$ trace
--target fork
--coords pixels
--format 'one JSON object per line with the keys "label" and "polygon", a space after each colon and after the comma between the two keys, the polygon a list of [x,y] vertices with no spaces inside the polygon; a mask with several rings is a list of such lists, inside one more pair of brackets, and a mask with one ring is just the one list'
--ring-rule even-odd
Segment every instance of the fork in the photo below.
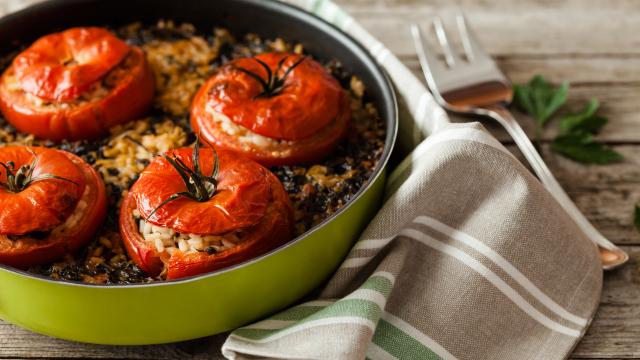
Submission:
{"label": "fork", "polygon": [[592,242],[598,246],[603,269],[607,270],[615,268],[628,261],[628,254],[604,237],[584,216],[572,201],[555,178],[524,131],[517,122],[507,108],[513,97],[512,85],[492,59],[484,50],[462,14],[457,14],[456,20],[466,59],[464,59],[453,50],[449,42],[441,17],[435,17],[433,21],[436,37],[444,55],[444,64],[426,40],[422,29],[416,24],[411,25],[411,30],[422,69],[428,85],[436,101],[447,110],[459,114],[480,115],[492,118],[505,128],[529,163],[541,182],[551,194],[578,225]]}

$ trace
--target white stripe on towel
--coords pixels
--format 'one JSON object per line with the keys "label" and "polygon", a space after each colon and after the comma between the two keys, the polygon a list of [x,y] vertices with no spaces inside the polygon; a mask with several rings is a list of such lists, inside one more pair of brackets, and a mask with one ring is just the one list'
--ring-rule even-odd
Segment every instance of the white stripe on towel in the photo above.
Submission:
{"label": "white stripe on towel", "polygon": [[422,224],[435,230],[449,237],[459,241],[471,247],[489,259],[509,275],[520,285],[534,297],[550,310],[556,314],[580,326],[587,326],[588,320],[571,313],[557,303],[544,293],[513,265],[503,257],[485,244],[477,239],[463,232],[453,228],[435,219],[425,216],[419,216],[413,221]]}
{"label": "white stripe on towel", "polygon": [[493,285],[530,317],[544,326],[559,333],[576,338],[580,336],[580,331],[565,326],[549,318],[534,307],[521,296],[517,291],[512,288],[496,274],[478,261],[461,250],[433,238],[415,229],[406,229],[400,232],[403,235],[414,239],[432,248],[450,256],[461,262],[471,269],[475,271]]}
{"label": "white stripe on towel", "polygon": [[294,333],[319,326],[343,324],[364,326],[368,328],[373,332],[375,331],[375,325],[372,321],[365,318],[353,316],[341,316],[339,317],[332,317],[324,318],[307,322],[303,322],[298,325],[295,325],[283,330],[277,332],[267,337],[260,339],[252,339],[243,337],[233,333],[228,338],[236,338],[242,341],[259,344],[274,341]]}

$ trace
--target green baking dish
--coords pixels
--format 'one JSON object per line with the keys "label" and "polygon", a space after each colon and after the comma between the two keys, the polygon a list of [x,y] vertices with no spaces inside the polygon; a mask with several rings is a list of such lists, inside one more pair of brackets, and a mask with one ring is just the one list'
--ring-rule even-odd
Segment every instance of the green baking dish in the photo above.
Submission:
{"label": "green baking dish", "polygon": [[397,131],[397,103],[390,81],[366,50],[345,34],[319,18],[291,6],[274,1],[246,0],[207,1],[203,0],[155,0],[152,7],[146,0],[60,0],[46,2],[0,19],[0,48],[5,53],[13,48],[16,42],[27,43],[46,33],[67,27],[85,25],[117,25],[134,21],[153,22],[162,18],[190,22],[200,26],[221,25],[237,33],[252,31],[264,36],[277,36],[301,42],[310,53],[321,59],[337,58],[348,70],[361,78],[387,125],[386,143],[382,158],[371,179],[346,206],[315,228],[285,245],[257,258],[217,272],[181,280],[139,285],[92,285],[52,280],[0,265],[0,318],[39,333],[75,341],[103,344],[131,345],[167,343],[203,337],[235,328],[256,320],[294,303],[324,282],[340,264],[355,240],[379,207],[385,182],[385,170],[394,144]]}

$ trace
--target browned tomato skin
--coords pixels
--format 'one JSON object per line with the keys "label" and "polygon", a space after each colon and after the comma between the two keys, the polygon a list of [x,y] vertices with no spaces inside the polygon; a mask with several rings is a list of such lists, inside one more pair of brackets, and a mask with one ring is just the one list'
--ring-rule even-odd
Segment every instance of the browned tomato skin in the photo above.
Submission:
{"label": "browned tomato skin", "polygon": [[[253,58],[240,58],[226,65],[211,78],[212,85],[207,94],[208,107],[217,112],[223,114],[235,123],[266,137],[282,140],[299,140],[310,137],[337,118],[343,91],[338,81],[319,63],[309,57],[304,58],[300,55],[287,53],[273,52],[258,55]],[[266,64],[274,74],[277,70],[279,62],[284,61],[277,77],[283,76],[286,71],[290,71],[284,81],[283,88],[272,96],[261,96],[264,90],[263,86],[254,78],[237,69],[242,68],[267,80],[268,74],[258,60]]]}
{"label": "browned tomato skin", "polygon": [[146,60],[143,51],[137,48],[132,48],[130,56],[134,56],[136,64],[126,76],[109,93],[106,97],[64,109],[60,108],[42,109],[32,105],[26,100],[24,94],[18,94],[8,89],[5,79],[11,67],[4,73],[0,83],[0,109],[8,121],[20,131],[33,134],[37,137],[55,141],[70,140],[96,139],[108,133],[109,128],[142,116],[151,108],[155,87],[155,81],[153,73]]}
{"label": "browned tomato skin", "polygon": [[[13,193],[2,188],[0,190],[0,235],[22,235],[33,232],[44,232],[49,231],[63,223],[74,210],[85,189],[85,178],[81,170],[64,152],[40,147],[6,146],[0,148],[0,162],[5,164],[12,162],[15,169],[32,164],[37,156],[37,164],[33,173],[33,179],[45,174],[64,174],[64,177],[76,185],[60,180],[37,181],[18,193]],[[0,171],[0,181],[7,184],[7,176],[6,171]]]}
{"label": "browned tomato skin", "polygon": [[15,58],[13,62],[13,67],[23,90],[44,100],[53,101],[70,101],[77,98],[121,62],[130,50],[129,46],[106,29],[98,27],[78,27],[44,36],[39,39]]}
{"label": "browned tomato skin", "polygon": [[200,88],[193,100],[191,114],[191,125],[194,131],[218,148],[239,152],[265,166],[272,166],[291,165],[316,162],[328,157],[347,134],[351,119],[350,99],[346,93],[342,93],[338,114],[335,121],[308,138],[296,141],[292,141],[279,145],[275,150],[239,142],[236,136],[227,133],[212,119],[212,115],[207,111],[209,92],[216,82],[210,79]]}
{"label": "browned tomato skin", "polygon": [[[255,224],[264,215],[270,194],[269,184],[267,178],[268,170],[258,164],[227,150],[217,152],[221,166],[217,178],[217,194],[207,202],[197,202],[184,198],[177,199],[159,208],[148,220],[152,224],[170,228],[180,233],[211,234],[224,233]],[[186,191],[184,183],[177,171],[163,158],[157,158],[145,169],[130,190],[136,200],[137,207],[143,217],[148,217],[164,201],[173,194]],[[200,167],[203,174],[211,174],[213,170],[213,150],[204,147],[200,152]],[[170,156],[178,158],[186,164],[189,168],[193,168],[192,158],[193,148],[182,148],[168,152]]]}
{"label": "browned tomato skin", "polygon": [[182,254],[171,258],[168,266],[167,279],[176,279],[194,276],[228,267],[259,256],[288,242],[293,237],[293,211],[288,196],[277,178],[271,174],[273,178],[271,182],[274,196],[272,206],[259,224],[248,230],[242,243],[233,248],[214,255],[208,255],[204,253],[198,253]]}
{"label": "browned tomato skin", "polygon": [[120,209],[119,227],[121,236],[129,257],[143,270],[150,276],[154,277],[159,275],[162,271],[163,263],[157,251],[152,247],[147,245],[139,232],[139,228],[132,214],[133,210],[136,209],[136,202],[130,192],[123,199]]}
{"label": "browned tomato skin", "polygon": [[165,263],[167,268],[167,279],[175,279],[198,275],[236,264],[260,255],[290,240],[293,233],[293,210],[288,196],[279,180],[271,172],[265,172],[269,186],[269,204],[264,215],[258,223],[243,230],[243,240],[241,244],[231,249],[210,255],[204,252],[185,254],[174,253],[171,257],[161,259],[161,256],[154,247],[147,244],[139,232],[138,225],[132,214],[137,207],[134,195],[130,192],[122,201],[120,216],[120,230],[128,253],[135,263],[151,276],[158,276],[161,272]]}
{"label": "browned tomato skin", "polygon": [[78,221],[78,225],[70,231],[55,236],[51,235],[44,239],[31,239],[11,240],[6,236],[0,234],[0,263],[22,269],[44,264],[60,259],[66,254],[76,252],[91,239],[106,217],[107,207],[107,198],[105,188],[100,175],[89,165],[73,154],[64,152],[69,158],[81,168],[84,175],[86,184],[89,188],[88,203],[84,216]]}

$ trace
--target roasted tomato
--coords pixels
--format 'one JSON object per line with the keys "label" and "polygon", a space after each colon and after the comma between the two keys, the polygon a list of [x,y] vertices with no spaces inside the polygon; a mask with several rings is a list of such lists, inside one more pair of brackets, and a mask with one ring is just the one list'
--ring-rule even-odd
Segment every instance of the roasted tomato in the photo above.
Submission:
{"label": "roasted tomato", "polygon": [[236,152],[225,150],[215,152],[212,148],[200,149],[197,143],[194,148],[183,148],[171,151],[153,161],[142,173],[122,202],[120,216],[120,230],[129,255],[140,267],[152,276],[166,275],[168,280],[201,274],[232,265],[262,254],[291,239],[293,222],[292,209],[288,196],[278,178],[262,166]]}
{"label": "roasted tomato", "polygon": [[74,28],[42,37],[16,57],[0,79],[0,109],[8,121],[20,131],[30,133],[42,138],[58,141],[65,139],[73,140],[97,138],[107,133],[109,128],[141,116],[149,109],[152,103],[155,84],[152,72],[142,51],[138,48],[129,46],[104,28]]}
{"label": "roasted tomato", "polygon": [[330,154],[347,132],[351,115],[349,99],[338,82],[322,65],[308,57],[284,53],[267,53],[251,58],[238,59],[225,66],[202,86],[194,98],[191,113],[191,123],[194,130],[219,148],[238,151],[266,166],[282,165],[317,161]]}
{"label": "roasted tomato", "polygon": [[0,263],[20,268],[25,268],[51,262],[77,250],[89,241],[106,216],[107,199],[102,179],[94,169],[80,158],[67,152],[39,147],[9,146],[0,148]]}

